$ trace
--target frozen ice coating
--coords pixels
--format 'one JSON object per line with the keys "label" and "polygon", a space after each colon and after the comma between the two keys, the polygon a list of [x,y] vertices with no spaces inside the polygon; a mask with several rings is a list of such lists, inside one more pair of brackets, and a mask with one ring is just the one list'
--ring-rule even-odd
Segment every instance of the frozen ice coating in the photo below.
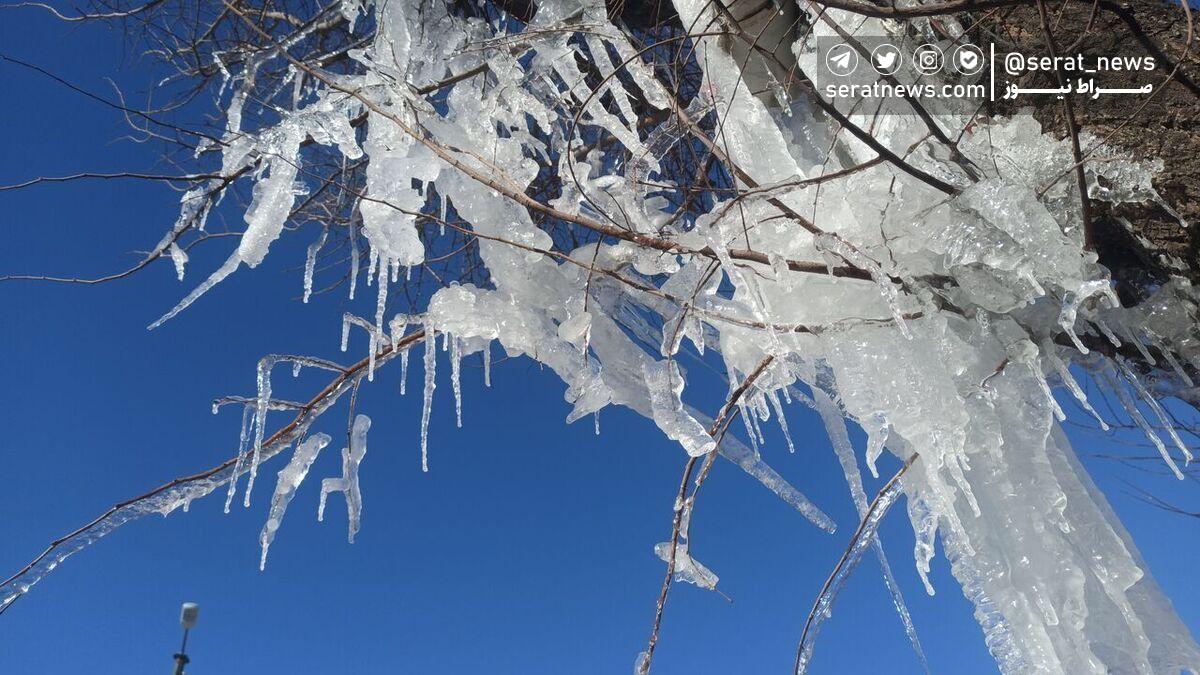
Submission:
{"label": "frozen ice coating", "polygon": [[[422,409],[410,428],[427,472],[433,406],[452,405],[461,426],[464,378],[491,382],[492,357],[532,360],[562,381],[565,421],[585,420],[616,404],[639,414],[678,446],[679,460],[722,456],[821,531],[849,538],[859,523],[836,523],[807,497],[811,456],[826,445],[796,432],[796,415],[813,413],[827,433],[863,534],[822,599],[799,663],[804,671],[820,622],[829,620],[837,592],[868,549],[881,562],[883,582],[918,660],[923,661],[919,632],[895,579],[915,573],[934,594],[929,572],[940,549],[973,609],[990,651],[1004,674],[1171,673],[1200,668],[1200,650],[1076,456],[1059,425],[1072,398],[1105,429],[1114,422],[1092,386],[1109,393],[1178,476],[1193,453],[1161,401],[1170,396],[1199,405],[1198,291],[1182,279],[1167,280],[1137,306],[1123,307],[1108,272],[1086,246],[1074,182],[1057,178],[1074,163],[1070,143],[1045,133],[1031,116],[972,120],[974,110],[949,107],[930,122],[914,115],[826,114],[803,86],[785,89],[769,67],[745,78],[724,17],[707,0],[673,0],[683,25],[711,27],[680,46],[697,81],[690,87],[666,86],[648,54],[592,0],[541,0],[527,26],[511,17],[487,21],[447,12],[447,3],[343,1],[337,10],[371,33],[346,54],[361,68],[307,74],[291,105],[250,129],[247,92],[267,52],[229,74],[229,125],[220,156],[226,172],[242,171],[252,190],[237,248],[152,327],[176,316],[232,273],[278,258],[303,268],[303,300],[331,284],[326,256],[337,244],[348,295],[373,290],[342,318],[341,350],[367,365],[355,372],[327,362],[271,355],[258,365],[255,396],[245,398],[237,453],[217,471],[114,510],[0,587],[0,602],[12,602],[69,555],[128,521],[149,513],[169,513],[227,484],[226,508],[247,472],[246,503],[261,464],[304,437],[326,403],[298,410],[298,424],[273,437],[271,423],[297,407],[274,397],[270,373],[278,361],[334,372],[333,399],[373,379],[404,391],[411,349],[421,349]],[[361,172],[349,223],[323,223],[284,246],[299,196],[315,189],[306,154],[312,146]],[[1161,203],[1150,182],[1161,163],[1122,160],[1100,145],[1085,169],[1092,200]],[[321,482],[319,519],[332,492],[344,495],[351,541],[361,522],[360,470],[371,420],[355,415],[339,475]],[[280,473],[262,537],[263,561],[290,500],[329,436],[317,433],[300,444]],[[187,228],[201,229],[213,206],[210,184],[185,193],[177,220],[154,250],[182,273],[197,265],[175,241]],[[667,167],[683,144],[710,159],[727,183],[689,206]],[[897,24],[800,3],[816,36],[837,36],[834,26],[887,35]],[[916,537],[888,555],[875,533],[889,506],[903,503]],[[692,555],[685,535],[674,548],[676,579],[714,590],[718,577]],[[719,412],[696,393],[728,389],[738,421],[723,435],[709,433]],[[445,274],[448,241],[466,242],[474,275]],[[875,500],[869,487],[915,456],[902,478]],[[808,40],[790,45],[805,73],[817,59]],[[968,123],[953,153],[937,135]],[[453,394],[435,400],[439,357]],[[788,447],[763,447],[777,424]],[[409,274],[437,278],[410,294]],[[545,200],[532,197],[549,181],[557,188]],[[374,378],[397,356],[399,373]],[[654,548],[667,561],[672,543]],[[850,424],[867,433],[857,445]]]}
{"label": "frozen ice coating", "polygon": [[[708,590],[715,590],[719,577],[701,563],[695,560],[690,554],[686,543],[680,543],[675,547],[674,562],[674,574],[677,580],[692,584]],[[655,545],[654,552],[664,562],[670,561],[670,542],[664,542]]]}

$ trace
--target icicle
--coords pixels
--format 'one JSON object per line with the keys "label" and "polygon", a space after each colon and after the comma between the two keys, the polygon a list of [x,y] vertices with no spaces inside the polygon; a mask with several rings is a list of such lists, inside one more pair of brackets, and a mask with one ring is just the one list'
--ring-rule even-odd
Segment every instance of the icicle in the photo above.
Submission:
{"label": "icicle", "polygon": [[1164,345],[1160,345],[1160,350],[1162,354],[1171,366],[1176,375],[1182,380],[1187,387],[1191,388],[1196,385],[1169,348]]}
{"label": "icicle", "polygon": [[775,410],[777,419],[782,432],[785,438],[790,453],[795,454],[795,448],[778,395],[775,391],[770,391],[766,396]]}
{"label": "icicle", "polygon": [[[752,450],[756,455],[759,451],[759,446],[758,439],[753,426],[753,421],[746,408],[744,401],[744,397],[738,397],[736,403],[740,418],[746,431]],[[735,371],[731,369],[729,371],[729,398],[733,398],[736,390],[740,384],[739,379]]]}
{"label": "icicle", "polygon": [[1156,347],[1178,377],[1190,388],[1195,386],[1193,381],[1160,336],[1147,328],[1143,328],[1143,332],[1147,335],[1152,345]]}
{"label": "icicle", "polygon": [[400,393],[403,397],[406,393],[406,384],[407,376],[409,351],[406,348],[400,355],[401,368],[400,381]]}
{"label": "icicle", "polygon": [[297,378],[301,372],[302,364],[302,360],[294,360],[292,364],[292,374],[293,378]]}
{"label": "icicle", "polygon": [[318,511],[318,521],[322,521],[328,494],[332,492],[342,492],[347,503],[348,532],[348,542],[354,543],[355,534],[359,531],[362,507],[359,480],[359,468],[367,449],[367,434],[371,425],[371,419],[365,415],[360,414],[355,417],[350,436],[350,446],[342,450],[343,464],[343,472],[341,478],[326,478],[322,482]]}
{"label": "icicle", "polygon": [[456,428],[462,428],[462,397],[460,375],[461,347],[460,340],[456,337],[446,334],[445,341],[450,342],[450,355],[452,388],[455,400]]}
{"label": "icicle", "polygon": [[377,353],[380,348],[380,334],[386,305],[388,282],[388,267],[386,263],[379,266],[378,292],[375,323],[370,332],[370,348],[368,370],[368,382],[373,381]]}
{"label": "icicle", "polygon": [[1029,370],[1056,418],[1060,423],[1066,419],[1065,413],[1055,398],[1042,370],[1039,358],[1039,349],[1033,342],[1027,339],[1021,339],[1009,345],[1007,349],[1009,358],[1012,362],[1024,364]]}
{"label": "icicle", "polygon": [[343,315],[340,349],[341,352],[346,352],[348,347],[348,340],[349,336],[351,315],[348,312]]}
{"label": "icicle", "polygon": [[1064,294],[1058,322],[1060,326],[1070,339],[1080,353],[1085,355],[1089,354],[1089,350],[1082,342],[1075,331],[1075,325],[1079,308],[1082,302],[1097,291],[1093,290],[1089,292],[1088,288],[1095,288],[1094,282],[1084,283],[1084,289],[1079,292],[1068,292]]}
{"label": "icicle", "polygon": [[177,242],[172,241],[168,249],[169,255],[174,265],[178,280],[182,281],[184,280],[186,265],[188,261],[188,256],[186,252],[178,246]]}
{"label": "icicle", "polygon": [[426,342],[424,352],[424,386],[421,428],[421,455],[422,471],[428,472],[428,454],[427,449],[429,420],[430,420],[433,395],[436,384],[435,378],[436,360],[436,330],[430,321],[426,319],[425,324]]}
{"label": "icicle", "polygon": [[1066,415],[1054,396],[1051,388],[1035,359],[1026,363],[1029,368],[1045,397],[1056,419],[1060,422],[1066,421]]}
{"label": "icicle", "polygon": [[868,435],[867,447],[865,453],[866,463],[873,477],[878,479],[879,475],[876,464],[884,449],[888,438],[890,428],[886,418],[881,414],[877,413],[871,419],[873,426],[863,425]]}
{"label": "icicle", "polygon": [[1046,292],[1044,288],[1038,280],[1036,276],[1027,266],[1021,269],[1021,276],[1030,284],[1034,291],[1036,296],[1045,296]]}
{"label": "icicle", "polygon": [[182,311],[215,285],[231,274],[243,263],[252,268],[258,266],[267,254],[269,247],[281,234],[297,192],[295,177],[299,166],[297,156],[303,134],[296,125],[286,122],[279,126],[280,136],[272,144],[272,151],[267,164],[270,174],[254,184],[252,200],[243,217],[247,225],[236,249],[220,268],[165,315],[153,323],[149,328],[156,328]]}
{"label": "icicle", "polygon": [[328,228],[323,228],[320,237],[308,247],[307,251],[303,282],[304,286],[303,302],[308,303],[312,293],[315,266],[318,253],[325,243],[328,233]]}
{"label": "icicle", "polygon": [[1125,334],[1129,343],[1133,344],[1145,361],[1151,366],[1157,365],[1157,361],[1153,357],[1146,348],[1144,344],[1134,333],[1131,329],[1118,321],[1118,326]]}
{"label": "icicle", "polygon": [[1101,332],[1115,348],[1120,348],[1123,344],[1110,329],[1107,324],[1098,318],[1092,319],[1093,324],[1099,328]]}
{"label": "icicle", "polygon": [[247,405],[243,407],[243,412],[237,458],[231,476],[224,506],[224,513],[228,514],[236,492],[237,484],[248,451],[249,433],[254,408]]}
{"label": "icicle", "polygon": [[173,308],[157,320],[148,326],[148,330],[154,330],[177,315],[189,306],[210,289],[234,272],[242,262],[235,253],[218,269]]}
{"label": "icicle", "polygon": [[270,373],[275,363],[274,357],[265,357],[259,361],[256,374],[257,386],[257,396],[255,416],[255,438],[248,481],[244,498],[244,506],[248,508],[250,504],[251,493],[254,485],[260,460],[265,428],[266,416],[271,395]]}
{"label": "icicle", "polygon": [[482,355],[484,375],[484,381],[485,387],[490,388],[491,386],[491,343],[487,342],[482,351]]}
{"label": "icicle", "polygon": [[1105,421],[1091,405],[1085,393],[1077,381],[1072,375],[1067,364],[1055,353],[1054,346],[1048,342],[1042,344],[1042,352],[1047,360],[1051,363],[1063,382],[1072,393],[1081,406],[1095,418],[1104,431],[1108,431],[1109,427]]}
{"label": "icicle", "polygon": [[1175,428],[1175,424],[1157,400],[1147,391],[1131,368],[1124,361],[1118,357],[1117,362],[1127,379],[1143,400],[1151,409],[1159,420],[1160,424],[1165,428],[1172,441],[1180,450],[1184,456],[1186,465],[1193,460],[1193,455],[1179,436]]}
{"label": "icicle", "polygon": [[594,424],[594,434],[599,437],[600,434],[600,420],[599,411],[593,412]]}
{"label": "icicle", "polygon": [[331,440],[327,434],[319,433],[310,437],[298,446],[289,462],[278,474],[278,481],[273,495],[268,518],[260,536],[262,550],[260,562],[260,571],[264,570],[269,548],[282,521],[289,504],[293,497],[298,486],[302,483],[318,454]]}
{"label": "icicle", "polygon": [[353,223],[349,228],[349,236],[351,255],[351,263],[349,293],[349,299],[353,300],[355,296],[355,292],[360,265],[360,257],[356,233]]}
{"label": "icicle", "polygon": [[865,515],[867,501],[856,459],[841,412],[834,400],[822,389],[812,387],[812,401],[824,425],[828,436],[837,456],[855,504],[859,511],[860,517]]}
{"label": "icicle", "polygon": [[[732,434],[726,434],[718,447],[719,454],[736,465],[786,503],[791,506],[814,525],[827,533],[836,532],[836,526],[832,519],[813,503],[802,493],[782,477],[762,459],[758,452],[747,446]],[[713,421],[698,411],[688,408],[693,416],[704,424],[711,426]]]}
{"label": "icicle", "polygon": [[[766,443],[765,435],[762,430],[761,425],[755,415],[748,415],[749,428],[756,437],[758,447],[765,447]],[[745,415],[747,411],[747,407],[743,405],[742,410]]]}
{"label": "icicle", "polygon": [[1110,385],[1116,394],[1124,409],[1155,447],[1168,466],[1179,480],[1184,480],[1184,476],[1160,439],[1146,420],[1134,401],[1130,399],[1127,390],[1114,378],[1110,378]]}
{"label": "icicle", "polygon": [[366,278],[368,287],[372,284],[375,278],[377,266],[380,264],[380,255],[377,249],[373,245],[369,250],[368,268]]}
{"label": "icicle", "polygon": [[1063,329],[1078,351],[1082,354],[1086,355],[1090,353],[1089,349],[1084,345],[1076,333],[1072,325],[1061,324]]}
{"label": "icicle", "polygon": [[760,424],[761,431],[761,424],[770,421],[771,413],[765,396],[762,392],[758,392],[750,397],[750,404],[752,409],[755,413]]}

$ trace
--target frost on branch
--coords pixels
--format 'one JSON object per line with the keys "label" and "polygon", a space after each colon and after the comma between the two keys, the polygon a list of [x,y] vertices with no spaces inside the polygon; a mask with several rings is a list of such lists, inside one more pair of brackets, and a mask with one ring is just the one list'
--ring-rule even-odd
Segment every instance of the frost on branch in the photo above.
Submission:
{"label": "frost on branch", "polygon": [[[873,477],[892,459],[916,459],[885,496],[888,505],[904,496],[914,531],[913,560],[926,587],[938,540],[1003,673],[1173,672],[1200,667],[1200,652],[1062,433],[1061,393],[1107,424],[1081,381],[1104,385],[1180,475],[1191,456],[1160,401],[1171,395],[1196,405],[1200,342],[1195,337],[1197,293],[1184,279],[1170,280],[1137,306],[1121,306],[1108,272],[1086,246],[1080,194],[1062,175],[1074,162],[1070,142],[1046,135],[1031,117],[978,118],[972,101],[927,119],[837,109],[802,82],[781,82],[775,60],[790,52],[804,74],[816,58],[809,40],[783,34],[790,48],[768,53],[746,49],[731,18],[703,0],[675,0],[679,23],[652,34],[613,22],[602,3],[541,1],[527,24],[510,15],[478,16],[453,3],[338,4],[339,15],[356,17],[347,73],[272,46],[228,74],[231,96],[221,161],[226,172],[244,171],[254,186],[239,246],[225,262],[159,322],[172,318],[236,269],[257,266],[282,236],[298,195],[318,193],[308,169],[314,157],[335,158],[348,220],[305,239],[303,298],[326,271],[315,262],[327,241],[345,235],[350,298],[360,283],[375,285],[370,311],[343,320],[367,330],[366,367],[339,375],[339,396],[416,342],[423,339],[422,412],[412,427],[426,471],[439,358],[446,359],[460,425],[464,360],[480,353],[488,379],[492,350],[534,361],[563,381],[567,423],[622,405],[646,418],[680,446],[684,461],[725,458],[828,533],[833,521],[763,459],[764,425],[778,422],[794,451],[778,460],[804,465],[809,447],[785,428],[789,403],[811,406],[825,426],[867,536],[854,545],[853,561],[872,549],[903,628],[920,658],[921,645],[879,538],[847,419],[868,432],[863,458]],[[236,462],[196,490],[210,491],[282,450],[264,439],[267,411],[273,409],[270,358],[264,359]],[[1092,201],[1153,201],[1153,162],[1101,161],[1084,166]],[[716,365],[750,445],[721,430],[686,398],[709,365]],[[353,423],[340,477],[322,483],[320,513],[330,492],[346,496],[352,540],[361,516],[358,477],[369,420],[360,414]],[[243,115],[260,70],[281,62],[296,79],[295,97],[252,126]],[[281,473],[263,539],[263,554],[319,446],[320,434],[303,443]],[[803,17],[814,36],[895,34],[899,24],[825,8]],[[718,579],[687,546],[686,525],[681,536],[654,549],[680,580],[713,589]],[[13,598],[45,572],[45,564],[2,587]],[[207,213],[185,199],[181,224]],[[100,521],[97,537],[124,521]]]}

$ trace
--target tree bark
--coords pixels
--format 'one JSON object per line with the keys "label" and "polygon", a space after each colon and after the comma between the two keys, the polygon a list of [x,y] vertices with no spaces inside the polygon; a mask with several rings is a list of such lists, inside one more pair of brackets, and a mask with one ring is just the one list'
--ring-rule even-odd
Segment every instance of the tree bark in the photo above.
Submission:
{"label": "tree bark", "polygon": [[[1164,168],[1152,183],[1169,208],[1153,203],[1114,207],[1096,201],[1096,249],[1102,263],[1111,270],[1125,304],[1137,303],[1171,274],[1182,275],[1195,282],[1200,282],[1200,167],[1200,70],[1195,53],[1187,53],[1188,19],[1179,4],[1146,1],[1127,4],[1074,2],[1051,6],[1051,21],[1056,41],[1067,54],[1084,54],[1086,63],[1096,56],[1154,56],[1158,67],[1153,71],[1104,72],[1096,75],[1099,86],[1127,88],[1150,84],[1159,87],[1178,63],[1179,68],[1174,77],[1139,111],[1146,96],[1105,96],[1081,102],[1075,109],[1079,125],[1102,139],[1112,134],[1108,144],[1136,159],[1162,159]],[[995,42],[998,51],[1021,51],[1027,54],[1045,54],[1045,39],[1036,7],[1022,6],[976,17],[980,21],[974,37],[982,42]],[[1048,132],[1064,138],[1068,132],[1061,105],[1043,105],[1029,110]],[[1028,75],[1020,87],[1053,87],[1053,72]],[[995,114],[1016,114],[1022,103],[1001,101],[992,109]]]}

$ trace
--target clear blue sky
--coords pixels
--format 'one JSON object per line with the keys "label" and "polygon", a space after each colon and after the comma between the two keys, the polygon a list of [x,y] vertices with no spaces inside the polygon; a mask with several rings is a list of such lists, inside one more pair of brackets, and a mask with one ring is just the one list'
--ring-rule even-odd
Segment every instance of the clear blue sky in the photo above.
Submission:
{"label": "clear blue sky", "polygon": [[[375,420],[363,469],[364,517],[357,544],[346,544],[344,503],[335,498],[322,524],[315,522],[319,478],[339,473],[338,444],[326,451],[291,506],[264,574],[257,571],[258,541],[278,461],[266,467],[250,508],[223,515],[219,497],[195,503],[190,513],[139,521],[70,560],[0,619],[0,671],[7,673],[167,673],[178,641],[178,605],[185,600],[201,603],[201,621],[191,640],[192,673],[628,673],[646,639],[663,570],[651,547],[666,538],[683,454],[646,422],[622,410],[605,410],[599,438],[588,421],[566,427],[561,383],[522,360],[497,366],[492,390],[483,389],[477,360],[464,369],[465,429],[454,430],[451,391],[443,379],[431,428],[431,473],[419,470],[417,371],[401,399],[394,365],[363,391],[359,409]],[[350,304],[340,292],[301,305],[300,246],[281,245],[260,269],[240,272],[160,331],[144,330],[227,254],[221,243],[196,256],[185,284],[162,262],[131,279],[96,287],[0,283],[0,455],[4,472],[0,501],[0,577],[23,565],[51,539],[82,524],[111,504],[175,477],[214,465],[235,451],[239,415],[231,410],[213,418],[208,408],[213,396],[251,393],[257,357],[274,351],[336,357],[342,310],[367,313],[373,298]],[[722,576],[720,586],[734,601],[681,584],[671,593],[655,673],[779,673],[789,668],[803,618],[857,521],[835,460],[816,416],[793,406],[790,421],[799,449],[792,457],[776,434],[765,452],[768,461],[838,521],[840,533],[824,535],[730,465],[720,464],[706,487],[693,528],[697,556]],[[0,272],[95,275],[121,268],[158,240],[174,219],[178,196],[163,187],[130,182],[94,182],[0,194]],[[119,114],[29,72],[0,62],[1,183],[81,171],[159,170],[154,147],[115,140],[126,132]],[[1088,461],[1189,626],[1200,627],[1200,593],[1193,582],[1197,521],[1164,513],[1127,496],[1125,478],[1189,505],[1195,490],[1106,461]],[[876,562],[869,558],[848,585],[816,648],[815,673],[915,673],[919,670],[883,589]],[[0,12],[0,50],[38,63],[90,90],[109,93],[103,77],[112,75],[129,92],[145,91],[146,69],[121,48],[121,35],[100,27],[66,27],[30,10]],[[935,673],[994,673],[970,609],[940,558],[935,564],[936,597],[926,597],[912,567],[912,534],[902,509],[896,509],[883,530],[886,544]],[[1090,433],[1073,433],[1081,453],[1146,453]],[[317,428],[343,439],[345,410],[339,407]],[[315,376],[281,386],[298,397],[318,384]]]}

